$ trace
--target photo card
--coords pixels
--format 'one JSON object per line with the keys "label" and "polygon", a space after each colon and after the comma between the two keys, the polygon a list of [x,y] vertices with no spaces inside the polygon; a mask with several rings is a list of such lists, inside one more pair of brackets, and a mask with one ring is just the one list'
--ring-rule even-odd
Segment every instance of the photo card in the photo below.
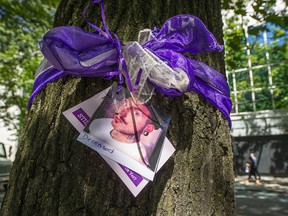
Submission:
{"label": "photo card", "polygon": [[[83,131],[85,126],[87,125],[91,118],[93,114],[100,105],[108,92],[110,88],[108,88],[92,97],[69,109],[63,112],[63,114],[67,119],[79,133]],[[100,154],[103,158],[115,172],[135,197],[140,193],[149,182],[149,180],[140,175],[134,171],[118,163],[111,159]],[[157,167],[157,171],[164,165],[171,156],[174,153],[175,149],[169,140],[165,137],[164,141],[163,148],[160,152],[160,159]],[[95,167],[95,171],[98,169]]]}
{"label": "photo card", "polygon": [[121,92],[116,92],[117,85],[113,85],[94,114],[82,133],[78,136],[78,141],[82,142],[100,153],[142,175],[149,180],[153,180],[160,156],[170,119],[170,117],[156,109],[150,104],[144,104],[139,99],[132,97],[126,89],[122,87]]}

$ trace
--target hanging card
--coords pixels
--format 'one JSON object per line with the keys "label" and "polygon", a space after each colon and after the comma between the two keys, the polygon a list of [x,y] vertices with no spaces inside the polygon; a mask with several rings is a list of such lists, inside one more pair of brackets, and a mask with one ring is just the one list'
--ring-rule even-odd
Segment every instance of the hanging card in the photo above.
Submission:
{"label": "hanging card", "polygon": [[152,105],[142,103],[139,99],[131,97],[128,91],[123,86],[120,92],[116,91],[118,85],[113,85],[98,108],[93,115],[87,126],[77,139],[79,141],[108,157],[140,174],[149,180],[153,180],[166,133],[170,118],[162,112],[157,111]]}
{"label": "hanging card", "polygon": [[[63,113],[70,123],[80,132],[82,131],[89,121],[92,115],[102,102],[105,96],[108,92],[110,87],[87,100],[71,108]],[[144,188],[148,183],[150,181],[132,170],[124,166],[105,156],[101,155],[103,158],[117,174],[132,193],[136,197]],[[160,157],[156,171],[158,171],[166,162],[171,156],[175,150],[175,149],[168,139],[165,137],[162,151],[160,153]]]}

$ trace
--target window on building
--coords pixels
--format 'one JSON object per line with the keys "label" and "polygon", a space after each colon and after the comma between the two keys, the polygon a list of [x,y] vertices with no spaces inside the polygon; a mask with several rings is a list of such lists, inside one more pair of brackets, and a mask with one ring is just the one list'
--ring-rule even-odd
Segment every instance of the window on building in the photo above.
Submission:
{"label": "window on building", "polygon": [[[238,50],[228,50],[228,63],[226,56],[227,70],[227,77],[231,92],[231,98],[233,105],[232,113],[252,112],[264,110],[288,109],[288,63],[287,65],[288,40],[287,31],[267,23],[261,26],[250,26],[245,29],[241,45]],[[257,27],[257,36],[252,34]]]}

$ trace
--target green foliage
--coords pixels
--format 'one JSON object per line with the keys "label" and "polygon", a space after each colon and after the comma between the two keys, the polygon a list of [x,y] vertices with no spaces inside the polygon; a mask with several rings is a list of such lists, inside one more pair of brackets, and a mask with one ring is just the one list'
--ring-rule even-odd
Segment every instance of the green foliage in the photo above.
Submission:
{"label": "green foliage", "polygon": [[25,115],[27,111],[27,104],[31,92],[34,79],[34,74],[38,65],[42,58],[41,52],[39,50],[37,41],[40,41],[44,33],[52,26],[53,18],[56,8],[57,1],[51,0],[44,1],[44,0],[29,1],[21,0],[2,0],[0,6],[0,74],[0,117],[10,129],[16,129],[19,131],[23,124]]}
{"label": "green foliage", "polygon": [[[235,16],[228,19],[226,21],[228,27],[226,28],[224,33],[225,37],[224,36],[225,48],[225,53],[227,54],[225,58],[226,64],[229,71],[236,69],[240,66],[240,68],[244,68],[247,67],[247,58],[245,53],[246,51],[245,43],[246,43],[243,30],[241,26],[239,26],[239,18]],[[233,51],[237,50],[237,52]]]}
{"label": "green foliage", "polygon": [[[287,21],[287,1],[281,3],[286,5],[282,10],[276,9],[276,0],[267,1],[265,0],[223,0],[222,6],[225,10],[223,16],[226,26],[224,30],[225,52],[225,57],[226,67],[228,71],[228,80],[232,94],[231,98],[234,104],[237,100],[238,106],[238,112],[254,111],[253,102],[257,111],[271,109],[288,109],[288,86],[287,82],[288,78],[287,62],[288,52],[288,39],[287,32],[288,32]],[[250,25],[248,21],[252,18],[259,23],[256,25]],[[245,10],[249,7],[255,11],[252,13]],[[265,42],[264,35],[264,31],[267,36],[267,42]],[[237,79],[233,83],[233,76]],[[249,68],[249,60],[252,68]],[[251,81],[251,73],[253,77]],[[236,111],[234,106],[234,112]]]}

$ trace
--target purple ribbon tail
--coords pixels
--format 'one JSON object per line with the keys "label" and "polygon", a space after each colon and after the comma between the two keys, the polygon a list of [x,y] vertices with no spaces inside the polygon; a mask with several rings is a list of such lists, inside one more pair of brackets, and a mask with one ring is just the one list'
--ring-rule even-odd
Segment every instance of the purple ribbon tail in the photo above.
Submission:
{"label": "purple ribbon tail", "polygon": [[232,124],[230,117],[230,113],[232,108],[232,103],[230,99],[230,96],[217,91],[212,87],[208,85],[202,80],[196,77],[194,86],[192,88],[193,91],[200,94],[208,101],[220,110],[224,116],[228,119],[229,124],[230,128]]}
{"label": "purple ribbon tail", "polygon": [[138,88],[140,81],[140,80],[142,73],[142,69],[140,68],[137,75],[134,86],[133,87],[133,92],[136,92]]}
{"label": "purple ribbon tail", "polygon": [[[158,50],[154,53],[164,61],[168,63],[171,68],[175,69],[179,68],[185,71],[188,76],[190,81],[186,93],[192,90],[200,94],[219,109],[227,118],[231,127],[230,111],[231,113],[232,105],[230,98],[230,90],[226,78],[220,73],[202,62],[186,57],[180,53],[170,50]],[[158,91],[168,96],[179,96],[185,93],[178,90],[174,88],[167,89],[153,83],[151,83],[155,88]]]}
{"label": "purple ribbon tail", "polygon": [[66,73],[57,69],[53,67],[41,73],[36,77],[33,88],[32,93],[29,100],[28,104],[28,108],[29,110],[31,106],[35,96],[49,83],[51,83],[56,80],[62,77],[66,76]]}

